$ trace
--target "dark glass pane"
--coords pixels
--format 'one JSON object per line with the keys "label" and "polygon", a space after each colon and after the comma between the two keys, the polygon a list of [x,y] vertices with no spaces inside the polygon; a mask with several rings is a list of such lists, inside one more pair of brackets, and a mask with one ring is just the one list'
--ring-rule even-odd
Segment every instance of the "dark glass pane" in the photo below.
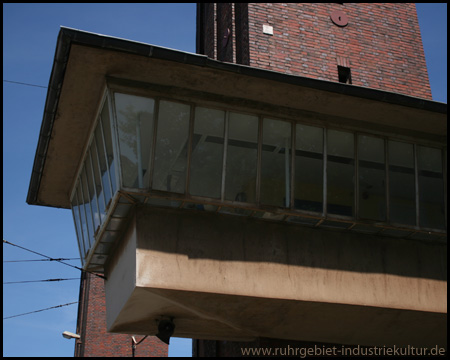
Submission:
{"label": "dark glass pane", "polygon": [[225,200],[252,203],[256,203],[256,185],[257,167],[258,147],[257,143],[258,139],[258,119],[256,116],[236,113],[229,113],[228,137],[225,188]]}
{"label": "dark glass pane", "polygon": [[195,108],[194,132],[192,146],[191,161],[190,184],[189,192],[193,195],[209,197],[210,198],[220,198],[221,194],[223,159],[224,137],[224,120],[225,112],[218,110],[199,107]]}
{"label": "dark glass pane", "polygon": [[71,203],[74,220],[77,236],[78,243],[82,262],[84,262],[84,257],[86,252],[84,248],[83,236],[83,232],[81,224],[80,213],[78,203],[77,192],[76,189]]}
{"label": "dark glass pane", "polygon": [[354,174],[354,137],[353,133],[344,132],[335,130],[327,130],[327,212],[331,214],[350,216],[354,216]]}
{"label": "dark glass pane", "polygon": [[102,125],[100,120],[95,131],[95,144],[97,149],[98,161],[100,167],[100,171],[102,186],[104,193],[106,206],[108,206],[112,196],[111,183],[108,170],[107,161],[107,157],[105,151],[105,147],[103,139],[102,130]]}
{"label": "dark glass pane", "polygon": [[153,180],[153,189],[179,193],[184,193],[185,189],[187,158],[187,153],[189,126],[190,106],[184,104],[166,101],[161,101],[159,108],[155,157]]}
{"label": "dark glass pane", "polygon": [[84,165],[80,176],[81,178],[81,188],[84,206],[86,214],[87,224],[88,231],[89,235],[88,239],[89,245],[87,248],[91,248],[95,241],[94,238],[94,232],[93,215],[91,207],[88,188],[85,168]]}
{"label": "dark glass pane", "polygon": [[421,146],[417,146],[417,154],[419,186],[419,223],[420,227],[443,229],[445,228],[444,196],[442,166],[442,151],[439,149]]}
{"label": "dark glass pane", "polygon": [[86,215],[84,205],[82,201],[81,186],[81,182],[79,182],[77,189],[77,197],[79,206],[78,207],[80,214],[80,223],[82,232],[83,246],[84,252],[83,256],[87,256],[86,255],[89,250],[89,233],[88,231]]}
{"label": "dark glass pane", "polygon": [[114,195],[117,189],[117,183],[115,170],[116,166],[114,159],[112,140],[111,121],[108,103],[108,100],[106,100],[101,115],[104,139],[103,139],[105,144],[107,160],[109,167],[109,175],[111,180],[112,190],[112,194]]}
{"label": "dark glass pane", "polygon": [[282,207],[289,207],[290,199],[290,166],[291,162],[290,158],[291,136],[291,123],[272,119],[264,119],[263,126],[262,164],[261,167],[261,203],[271,205]]}
{"label": "dark glass pane", "polygon": [[390,222],[395,223],[409,225],[415,225],[416,221],[415,188],[414,153],[413,145],[405,143],[393,141],[389,141],[389,170]]}
{"label": "dark glass pane", "polygon": [[80,178],[78,192],[79,205],[81,216],[82,221],[84,246],[86,253],[86,255],[91,247],[91,233],[93,236],[92,220],[89,203],[86,198],[85,191],[85,186],[82,179],[82,174],[80,174]]}
{"label": "dark glass pane", "polygon": [[90,154],[89,150],[85,161],[85,165],[87,180],[89,197],[89,201],[91,206],[93,218],[94,232],[96,231],[100,225],[100,215],[97,204],[97,200],[95,190],[95,185],[93,177],[93,171]]}
{"label": "dark glass pane", "polygon": [[99,165],[99,159],[95,138],[91,145],[91,151],[90,151],[92,163],[94,174],[94,178],[95,186],[99,208],[100,216],[100,221],[102,224],[105,220],[106,214],[106,202],[104,190],[102,183],[101,173]]}
{"label": "dark glass pane", "polygon": [[358,163],[359,167],[358,171],[359,179],[359,216],[364,219],[369,219],[381,221],[386,221],[386,181],[384,139],[362,135],[358,135]]}
{"label": "dark glass pane", "polygon": [[304,125],[296,124],[296,131],[295,173],[294,196],[294,208],[304,210],[318,212],[322,212],[323,202],[323,129]]}
{"label": "dark glass pane", "polygon": [[123,187],[144,188],[148,187],[150,165],[150,156],[153,139],[153,121],[154,99],[117,93],[115,93],[115,102],[117,121],[119,140],[119,147],[122,175]]}

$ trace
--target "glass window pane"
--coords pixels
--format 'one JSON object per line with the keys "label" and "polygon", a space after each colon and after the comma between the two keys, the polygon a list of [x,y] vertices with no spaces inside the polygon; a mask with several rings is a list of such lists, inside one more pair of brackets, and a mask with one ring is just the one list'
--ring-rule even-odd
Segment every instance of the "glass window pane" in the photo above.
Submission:
{"label": "glass window pane", "polygon": [[117,189],[116,175],[115,170],[116,165],[115,165],[113,149],[112,140],[111,121],[108,103],[108,99],[106,99],[102,112],[101,117],[102,121],[101,122],[103,131],[105,147],[106,149],[107,160],[109,168],[109,175],[111,180],[112,190],[112,194],[114,195]]}
{"label": "glass window pane", "polygon": [[386,193],[385,160],[384,139],[368,136],[358,135],[358,153],[359,201],[359,216],[362,218],[382,221],[386,220]]}
{"label": "glass window pane", "polygon": [[224,197],[226,200],[250,203],[256,203],[256,183],[257,169],[258,147],[258,116],[229,112],[228,131],[227,153],[226,166],[225,191]]}
{"label": "glass window pane", "polygon": [[220,198],[221,194],[222,171],[223,163],[224,131],[224,120],[225,112],[219,110],[197,107],[195,110],[194,133],[192,143],[191,163],[190,184],[189,192],[193,195],[202,196],[213,198]]}
{"label": "glass window pane", "polygon": [[269,205],[284,207],[289,207],[289,197],[290,167],[291,123],[272,119],[264,119],[263,126],[262,164],[261,167],[261,203]]}
{"label": "glass window pane", "polygon": [[389,141],[389,193],[390,199],[389,203],[390,209],[390,222],[395,223],[409,225],[415,225],[416,221],[415,188],[414,153],[413,145],[405,143],[393,141]]}
{"label": "glass window pane", "polygon": [[344,132],[335,130],[327,130],[327,212],[331,214],[350,216],[354,216],[354,137],[353,133]]}
{"label": "glass window pane", "polygon": [[83,236],[81,225],[79,206],[78,205],[77,191],[76,189],[72,200],[72,209],[74,220],[77,236],[78,243],[80,251],[80,254],[82,262],[84,262],[85,251],[84,247]]}
{"label": "glass window pane", "polygon": [[145,188],[148,187],[150,165],[150,155],[152,147],[153,135],[153,121],[154,101],[153,99],[123,94],[115,93],[115,101],[119,141],[119,147],[122,175],[123,187]]}
{"label": "glass window pane", "polygon": [[166,101],[161,101],[159,109],[157,132],[153,181],[153,189],[179,193],[184,193],[185,187],[187,159],[187,153],[189,126],[190,109],[189,105]]}
{"label": "glass window pane", "polygon": [[93,168],[94,174],[94,178],[95,186],[99,208],[100,216],[100,222],[103,223],[106,217],[106,201],[102,183],[101,174],[99,167],[98,151],[95,138],[91,145],[91,152],[90,150],[91,157],[91,161]]}
{"label": "glass window pane", "polygon": [[86,212],[87,226],[89,237],[86,239],[89,243],[85,245],[90,249],[94,243],[94,232],[93,217],[91,208],[89,195],[86,174],[84,165],[81,174],[81,187],[82,203],[84,204],[85,214]]}
{"label": "glass window pane", "polygon": [[80,180],[78,185],[77,192],[77,196],[79,207],[81,224],[83,235],[84,248],[85,252],[84,257],[87,254],[90,248],[89,239],[89,233],[86,213],[83,199],[82,188],[81,180]]}
{"label": "glass window pane", "polygon": [[112,196],[111,188],[111,184],[108,171],[107,163],[107,159],[105,151],[105,146],[103,141],[101,120],[99,122],[95,131],[95,144],[97,148],[98,154],[98,160],[100,168],[101,179],[105,197],[106,206],[108,207]]}
{"label": "glass window pane", "polygon": [[419,185],[419,224],[421,227],[442,229],[445,229],[444,204],[442,157],[442,153],[440,149],[432,148],[421,146],[417,146],[418,177]]}
{"label": "glass window pane", "polygon": [[100,216],[97,204],[97,200],[95,190],[95,184],[93,178],[93,171],[90,153],[89,149],[87,155],[85,162],[86,172],[88,184],[89,197],[91,206],[94,224],[94,233],[100,225]]}
{"label": "glass window pane", "polygon": [[323,129],[299,124],[296,124],[296,141],[295,164],[294,208],[310,211],[318,212],[322,212],[323,202]]}

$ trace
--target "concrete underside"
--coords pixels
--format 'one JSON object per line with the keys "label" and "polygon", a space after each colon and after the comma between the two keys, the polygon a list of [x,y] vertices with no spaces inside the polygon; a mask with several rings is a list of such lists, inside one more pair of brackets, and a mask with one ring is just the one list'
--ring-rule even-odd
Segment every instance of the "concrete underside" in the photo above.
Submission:
{"label": "concrete underside", "polygon": [[396,239],[303,227],[224,215],[185,210],[160,209],[142,205],[136,208],[127,232],[106,266],[107,331],[136,334],[156,334],[159,319],[173,316],[176,327],[174,336],[205,339],[232,340],[249,340],[260,337],[359,345],[381,345],[446,346],[446,267],[446,245],[402,239]]}

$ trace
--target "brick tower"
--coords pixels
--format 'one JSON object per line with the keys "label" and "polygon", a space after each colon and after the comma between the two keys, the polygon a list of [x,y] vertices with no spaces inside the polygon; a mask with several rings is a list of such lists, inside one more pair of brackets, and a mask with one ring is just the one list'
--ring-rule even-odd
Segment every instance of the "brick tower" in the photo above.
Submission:
{"label": "brick tower", "polygon": [[[75,351],[75,357],[168,357],[168,346],[157,338],[153,336],[149,336],[136,346],[133,353],[133,340],[131,335],[123,334],[115,334],[107,332],[106,327],[106,312],[105,301],[104,280],[101,278],[83,271],[81,279],[77,325],[77,333],[81,338],[76,340]],[[135,339],[138,342],[143,339],[143,336],[136,336]]]}
{"label": "brick tower", "polygon": [[[220,61],[245,65],[252,67],[331,82],[338,82],[431,100],[432,98],[424,53],[415,5],[403,3],[375,3],[369,4],[345,3],[202,3],[197,5],[197,33],[196,44],[198,53]],[[301,347],[318,345],[326,347],[333,345],[263,338],[251,342],[239,342],[204,340],[194,340],[193,356],[242,356],[241,348],[280,348],[290,346]]]}
{"label": "brick tower", "polygon": [[370,4],[350,3],[201,3],[197,9],[197,53],[204,54],[213,59],[247,65],[254,67],[327,81],[340,82],[427,99],[431,99],[431,93],[415,5],[403,3],[374,3]]}

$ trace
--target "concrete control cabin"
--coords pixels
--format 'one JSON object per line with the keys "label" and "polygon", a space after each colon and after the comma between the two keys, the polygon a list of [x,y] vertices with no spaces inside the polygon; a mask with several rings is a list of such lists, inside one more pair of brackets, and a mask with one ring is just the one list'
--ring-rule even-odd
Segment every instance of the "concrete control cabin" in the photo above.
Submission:
{"label": "concrete control cabin", "polygon": [[62,27],[58,39],[27,203],[72,209],[83,268],[105,275],[107,329],[111,332],[148,335],[157,334],[160,320],[173,319],[176,337],[234,341],[252,340],[260,337],[348,345],[446,346],[447,294],[447,164],[447,105],[432,100],[358,85],[354,70],[352,84],[287,73],[219,60],[208,57]]}

